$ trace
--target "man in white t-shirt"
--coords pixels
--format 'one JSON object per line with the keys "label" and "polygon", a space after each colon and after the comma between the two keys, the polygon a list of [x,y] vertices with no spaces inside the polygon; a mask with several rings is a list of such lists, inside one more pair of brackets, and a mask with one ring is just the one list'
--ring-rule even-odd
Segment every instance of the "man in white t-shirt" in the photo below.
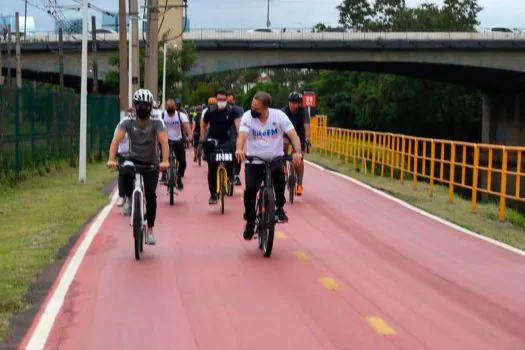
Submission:
{"label": "man in white t-shirt", "polygon": [[[118,161],[121,166],[125,159],[129,155],[130,143],[129,137],[127,132],[118,147],[117,156]],[[125,198],[125,194],[124,183],[122,172],[119,172],[118,181],[119,198],[117,202],[117,206],[122,207],[126,202]],[[134,118],[134,114],[135,112],[133,107],[129,107],[125,112],[124,118]],[[130,203],[127,203],[127,205],[130,209]],[[117,133],[117,127],[114,132]]]}
{"label": "man in white t-shirt", "polygon": [[[302,156],[301,141],[290,120],[280,109],[270,108],[271,102],[271,96],[264,92],[258,92],[253,98],[250,111],[245,112],[241,120],[236,147],[236,156],[239,162],[245,160],[244,147],[247,140],[247,156],[256,156],[269,161],[284,156],[283,145],[283,134],[289,135],[296,153],[292,155],[294,164],[300,164]],[[248,241],[253,238],[255,225],[256,211],[256,200],[257,192],[264,178],[264,166],[261,161],[255,160],[245,164],[244,218],[247,222],[243,236]],[[283,208],[286,201],[285,196],[285,190],[284,161],[277,161],[272,170],[273,183],[275,195],[276,215],[280,222],[287,222],[288,218]]]}
{"label": "man in white t-shirt", "polygon": [[[183,189],[182,177],[184,177],[185,171],[187,165],[186,158],[185,146],[183,138],[183,127],[186,134],[186,137],[190,143],[193,137],[190,126],[188,116],[184,113],[176,109],[176,102],[172,99],[166,100],[166,111],[163,111],[162,118],[168,134],[168,142],[170,149],[173,149],[176,158],[178,162],[177,175],[177,181],[176,185],[179,190]],[[165,181],[166,174],[164,173],[161,180]]]}

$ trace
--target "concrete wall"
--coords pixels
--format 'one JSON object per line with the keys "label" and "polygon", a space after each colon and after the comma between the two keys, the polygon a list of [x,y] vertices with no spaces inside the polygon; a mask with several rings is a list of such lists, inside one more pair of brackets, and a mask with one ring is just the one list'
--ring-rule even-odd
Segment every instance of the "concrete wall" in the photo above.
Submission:
{"label": "concrete wall", "polygon": [[159,5],[161,9],[159,17],[159,39],[161,39],[164,33],[169,32],[168,37],[168,42],[173,45],[178,45],[180,48],[182,44],[183,20],[183,0],[168,0],[168,5],[175,6],[179,6],[181,7],[170,8],[165,11],[162,7],[165,3],[165,0],[160,0]]}

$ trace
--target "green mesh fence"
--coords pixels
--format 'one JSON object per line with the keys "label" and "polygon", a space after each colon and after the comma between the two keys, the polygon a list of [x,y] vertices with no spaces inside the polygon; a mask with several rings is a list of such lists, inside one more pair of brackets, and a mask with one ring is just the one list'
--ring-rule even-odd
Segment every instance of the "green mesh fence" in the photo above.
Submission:
{"label": "green mesh fence", "polygon": [[[0,86],[0,177],[10,174],[19,174],[22,170],[35,168],[57,160],[66,160],[73,164],[78,160],[79,140],[80,108],[80,95],[69,92],[62,92],[25,86],[19,89],[15,87]],[[119,120],[119,106],[117,96],[88,95],[87,105],[88,117],[88,136],[87,140],[88,158],[101,158],[107,153],[116,126]]]}

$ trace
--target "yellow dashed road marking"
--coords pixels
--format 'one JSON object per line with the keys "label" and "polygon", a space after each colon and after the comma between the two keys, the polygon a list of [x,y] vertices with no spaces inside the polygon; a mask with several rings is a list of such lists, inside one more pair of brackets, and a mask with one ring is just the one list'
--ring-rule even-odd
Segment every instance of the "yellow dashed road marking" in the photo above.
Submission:
{"label": "yellow dashed road marking", "polygon": [[309,260],[309,258],[304,252],[300,251],[294,251],[293,254],[300,260],[304,260],[302,261]]}
{"label": "yellow dashed road marking", "polygon": [[340,289],[340,286],[336,283],[334,279],[330,277],[319,278],[320,281],[327,289],[332,290],[336,290]]}
{"label": "yellow dashed road marking", "polygon": [[365,318],[367,319],[367,320],[370,325],[380,334],[385,335],[389,335],[396,334],[396,331],[389,326],[383,319],[378,316],[370,316]]}

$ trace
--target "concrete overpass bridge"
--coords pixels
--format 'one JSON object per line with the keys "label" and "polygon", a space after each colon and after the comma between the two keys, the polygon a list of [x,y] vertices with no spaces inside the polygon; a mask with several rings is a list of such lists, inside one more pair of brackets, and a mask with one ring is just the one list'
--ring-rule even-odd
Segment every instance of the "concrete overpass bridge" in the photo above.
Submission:
{"label": "concrete overpass bridge", "polygon": [[[484,124],[484,142],[495,142],[524,144],[525,122],[525,98],[522,93],[525,89],[525,34],[494,32],[361,32],[344,33],[332,32],[313,33],[309,31],[263,32],[218,29],[214,30],[200,30],[184,33],[183,40],[193,41],[198,51],[197,62],[188,74],[190,76],[237,69],[266,67],[318,68],[365,71],[396,74],[447,82],[479,88],[485,92],[483,120]],[[48,74],[52,75],[58,73],[58,37],[53,34],[36,34],[27,38],[22,47],[22,68],[25,76]],[[65,55],[64,70],[70,84],[79,86],[81,36],[65,36],[64,51]],[[111,68],[108,63],[109,57],[118,53],[118,36],[102,35],[98,40],[98,55],[99,76],[101,80]],[[503,125],[506,131],[494,133],[493,125]],[[6,66],[4,59],[4,75]]]}

